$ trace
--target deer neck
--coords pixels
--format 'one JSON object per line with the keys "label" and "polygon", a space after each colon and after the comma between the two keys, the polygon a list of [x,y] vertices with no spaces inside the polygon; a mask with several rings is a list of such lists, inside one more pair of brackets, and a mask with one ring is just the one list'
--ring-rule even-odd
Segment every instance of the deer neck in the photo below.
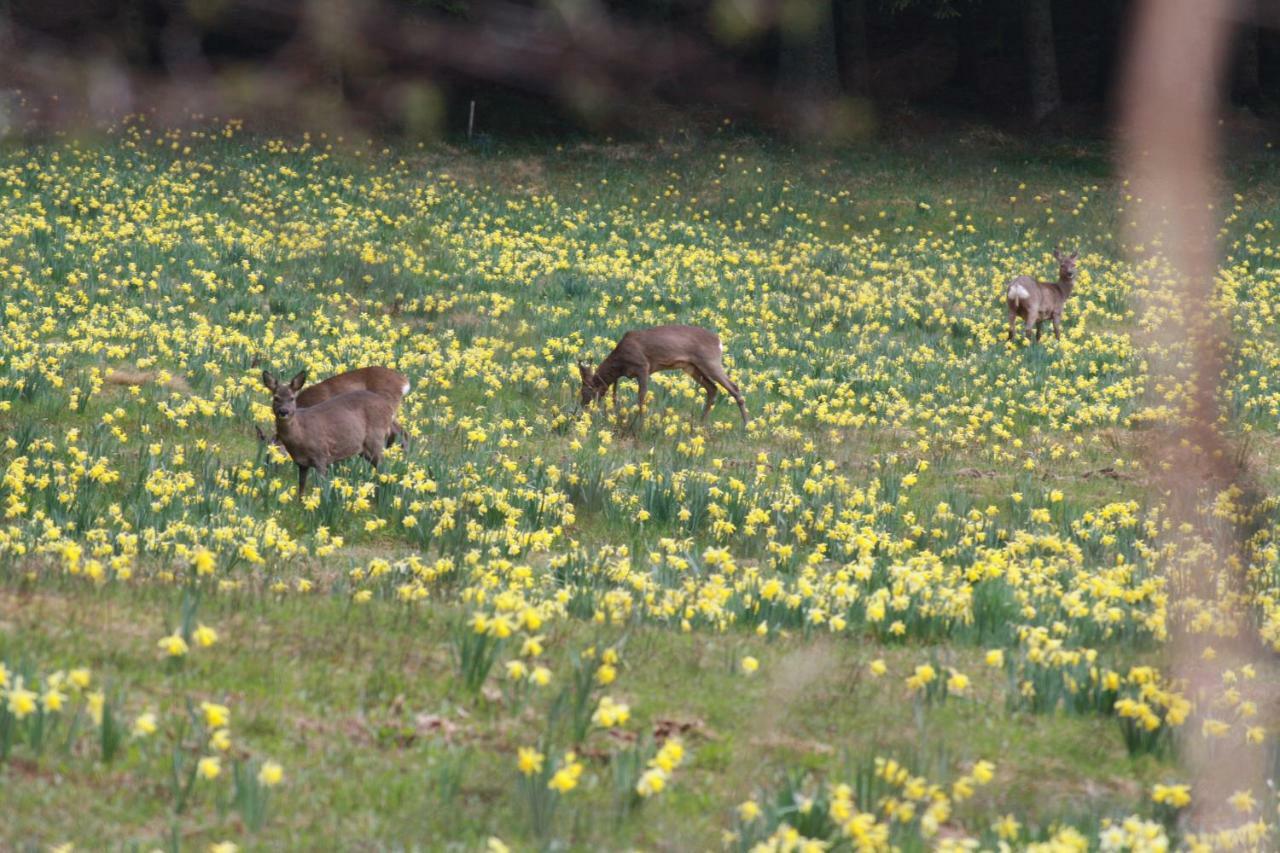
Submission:
{"label": "deer neck", "polygon": [[1075,272],[1065,274],[1061,274],[1057,283],[1059,289],[1065,298],[1070,296],[1074,287],[1075,277]]}
{"label": "deer neck", "polygon": [[299,433],[297,425],[298,416],[295,410],[295,415],[285,418],[277,416],[275,420],[276,435],[286,447],[296,443]]}
{"label": "deer neck", "polygon": [[605,359],[596,371],[594,375],[602,390],[609,388],[612,385],[624,374],[625,368],[618,359],[611,356]]}

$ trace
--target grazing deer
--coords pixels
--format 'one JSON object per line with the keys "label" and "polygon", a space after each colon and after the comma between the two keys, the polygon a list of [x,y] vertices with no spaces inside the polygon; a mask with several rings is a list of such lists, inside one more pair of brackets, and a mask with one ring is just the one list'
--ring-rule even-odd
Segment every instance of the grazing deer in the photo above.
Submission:
{"label": "grazing deer", "polygon": [[1021,318],[1024,325],[1024,334],[1029,338],[1034,324],[1036,341],[1040,340],[1042,322],[1049,318],[1052,322],[1055,338],[1059,340],[1063,306],[1071,294],[1074,286],[1078,253],[1065,254],[1055,250],[1052,255],[1059,263],[1059,277],[1057,282],[1039,282],[1029,276],[1018,276],[1010,282],[1006,294],[1009,319],[1009,340],[1013,340],[1016,333],[1017,319]]}
{"label": "grazing deer", "polygon": [[355,390],[331,397],[311,407],[298,407],[298,394],[305,381],[305,372],[300,372],[288,383],[281,383],[267,371],[262,372],[263,383],[272,393],[272,409],[275,416],[276,435],[299,469],[298,499],[304,496],[309,469],[315,468],[322,477],[330,464],[358,455],[370,462],[375,469],[380,462],[394,421],[394,405],[387,397],[368,390]]}
{"label": "grazing deer", "polygon": [[585,408],[612,388],[614,407],[617,408],[617,381],[623,377],[632,377],[638,381],[638,405],[637,428],[643,423],[644,407],[650,375],[655,372],[676,369],[684,370],[706,390],[707,397],[701,418],[705,420],[717,396],[717,383],[736,401],[745,426],[749,419],[744,399],[738,387],[727,375],[722,363],[723,347],[717,335],[703,328],[684,325],[668,325],[626,332],[614,349],[595,370],[580,362],[578,366],[581,378],[580,402]]}
{"label": "grazing deer", "polygon": [[[394,410],[410,389],[410,381],[402,374],[389,368],[378,366],[370,366],[341,373],[304,388],[294,399],[298,408],[309,408],[341,394],[362,390],[377,393],[391,401]],[[404,448],[408,446],[407,435],[398,420],[393,419],[387,441],[388,448],[398,439]],[[305,384],[305,370],[292,380],[297,381],[299,375]],[[259,428],[259,440],[266,441],[266,437]]]}

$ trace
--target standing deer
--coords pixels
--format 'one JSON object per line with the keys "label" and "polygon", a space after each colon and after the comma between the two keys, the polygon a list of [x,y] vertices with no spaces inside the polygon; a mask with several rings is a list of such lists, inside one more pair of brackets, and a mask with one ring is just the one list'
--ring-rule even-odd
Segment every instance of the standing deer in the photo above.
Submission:
{"label": "standing deer", "polygon": [[1016,333],[1017,319],[1021,318],[1024,325],[1024,334],[1029,338],[1034,323],[1036,342],[1040,340],[1042,322],[1048,318],[1052,321],[1055,338],[1059,340],[1063,306],[1071,294],[1074,286],[1078,253],[1065,254],[1055,250],[1052,255],[1059,263],[1059,277],[1057,282],[1039,282],[1029,276],[1018,276],[1010,282],[1006,293],[1009,321],[1009,340],[1013,340]]}
{"label": "standing deer", "polygon": [[667,325],[626,332],[613,350],[594,371],[584,363],[578,363],[581,379],[580,402],[585,408],[612,388],[615,411],[617,407],[617,381],[623,377],[632,377],[638,381],[638,405],[637,428],[642,425],[649,378],[652,373],[665,370],[680,369],[692,376],[706,391],[707,397],[701,418],[705,420],[717,396],[717,383],[736,401],[745,426],[749,419],[744,399],[738,387],[728,376],[722,364],[723,347],[717,335],[703,328],[684,325]]}
{"label": "standing deer", "polygon": [[298,394],[305,381],[305,372],[298,373],[289,383],[281,383],[267,371],[262,372],[263,383],[272,393],[272,403],[277,437],[299,469],[298,499],[304,497],[309,470],[313,468],[323,477],[329,465],[358,454],[377,469],[394,423],[394,404],[384,396],[368,390],[354,390],[331,397],[311,407],[298,407]]}
{"label": "standing deer", "polygon": [[[402,374],[389,368],[378,366],[370,366],[341,373],[304,388],[296,396],[295,401],[298,408],[309,408],[341,394],[362,390],[376,393],[386,397],[392,404],[394,410],[410,389],[410,381]],[[407,434],[397,419],[393,419],[387,441],[387,447],[399,440],[403,447],[408,447]],[[294,377],[290,384],[302,377],[301,382],[305,383],[305,370]],[[266,442],[266,436],[258,429],[259,439]]]}

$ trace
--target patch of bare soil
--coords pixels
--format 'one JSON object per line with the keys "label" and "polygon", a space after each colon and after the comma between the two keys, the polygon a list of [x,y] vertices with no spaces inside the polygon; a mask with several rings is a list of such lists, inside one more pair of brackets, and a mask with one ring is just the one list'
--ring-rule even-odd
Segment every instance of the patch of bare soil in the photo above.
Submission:
{"label": "patch of bare soil", "polygon": [[[151,384],[158,384],[162,371],[150,370],[142,370],[129,366],[112,369],[104,378],[105,382],[110,385],[129,387],[139,387]],[[190,387],[183,376],[171,373],[164,382],[162,387],[185,394],[190,392]]]}

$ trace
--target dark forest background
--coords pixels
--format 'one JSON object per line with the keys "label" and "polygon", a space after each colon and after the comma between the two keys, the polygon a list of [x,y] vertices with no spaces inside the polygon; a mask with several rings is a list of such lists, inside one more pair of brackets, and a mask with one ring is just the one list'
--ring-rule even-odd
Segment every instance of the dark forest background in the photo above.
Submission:
{"label": "dark forest background", "polygon": [[[732,121],[773,132],[856,136],[892,126],[908,130],[973,120],[1012,131],[1106,134],[1132,5],[1128,0],[552,0],[546,3],[463,0],[0,0],[0,83],[21,106],[23,120],[50,124],[147,108],[181,114],[243,114],[281,123],[348,125],[418,135],[477,133],[508,137],[606,130],[617,134],[653,132],[676,120]],[[1274,3],[1237,3],[1229,90],[1232,121],[1266,122],[1280,110],[1280,14]]]}

